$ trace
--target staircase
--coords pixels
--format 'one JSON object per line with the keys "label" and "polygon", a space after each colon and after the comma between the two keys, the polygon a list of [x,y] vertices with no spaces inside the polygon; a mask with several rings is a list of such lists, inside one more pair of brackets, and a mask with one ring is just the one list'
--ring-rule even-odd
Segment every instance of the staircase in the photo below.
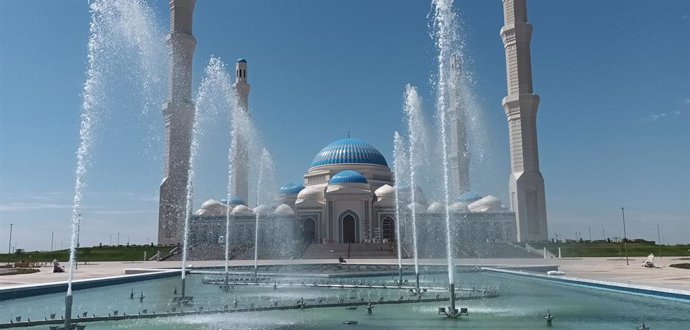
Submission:
{"label": "staircase", "polygon": [[392,245],[382,243],[366,244],[361,243],[349,244],[349,257],[348,256],[348,244],[344,243],[331,243],[329,244],[310,244],[306,249],[302,255],[302,259],[337,259],[341,256],[344,258],[395,258],[396,256]]}

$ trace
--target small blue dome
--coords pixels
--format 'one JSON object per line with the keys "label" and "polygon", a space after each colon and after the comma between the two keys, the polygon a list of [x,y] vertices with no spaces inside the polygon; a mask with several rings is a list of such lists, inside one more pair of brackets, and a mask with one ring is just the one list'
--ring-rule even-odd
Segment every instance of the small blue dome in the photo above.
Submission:
{"label": "small blue dome", "polygon": [[378,150],[369,144],[360,140],[352,138],[343,138],[332,143],[323,148],[315,157],[311,165],[312,167],[335,164],[370,164],[388,166],[386,160]]}
{"label": "small blue dome", "polygon": [[471,203],[478,200],[482,198],[483,196],[473,192],[468,192],[461,194],[457,199],[458,203],[459,202]]}
{"label": "small blue dome", "polygon": [[245,201],[243,200],[239,197],[235,196],[230,199],[228,204],[231,205],[246,205]]}
{"label": "small blue dome", "polygon": [[284,195],[295,195],[299,193],[304,187],[303,185],[299,184],[292,183],[288,183],[280,188],[280,193]]}
{"label": "small blue dome", "polygon": [[367,179],[363,175],[358,172],[351,170],[345,170],[338,173],[331,178],[329,182],[331,184],[357,183],[368,183]]}
{"label": "small blue dome", "polygon": [[246,59],[242,58],[240,58],[236,60],[238,61],[236,62],[241,63],[247,63]]}

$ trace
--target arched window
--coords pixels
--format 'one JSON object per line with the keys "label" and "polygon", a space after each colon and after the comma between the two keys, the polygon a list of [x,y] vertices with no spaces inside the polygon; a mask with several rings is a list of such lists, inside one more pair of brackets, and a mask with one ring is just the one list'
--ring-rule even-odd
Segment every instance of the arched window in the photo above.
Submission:
{"label": "arched window", "polygon": [[338,226],[340,230],[340,243],[346,243],[350,242],[353,243],[359,243],[360,234],[359,233],[360,218],[359,218],[358,214],[351,210],[346,210],[348,211],[342,212],[338,218]]}
{"label": "arched window", "polygon": [[395,240],[395,226],[393,218],[389,216],[387,216],[383,219],[382,224],[382,238],[385,239],[391,240]]}
{"label": "arched window", "polygon": [[309,217],[303,220],[302,236],[304,241],[307,242],[315,242],[316,238],[316,222],[313,218]]}
{"label": "arched window", "polygon": [[356,220],[350,213],[343,218],[342,223],[343,230],[342,234],[344,243],[356,243]]}

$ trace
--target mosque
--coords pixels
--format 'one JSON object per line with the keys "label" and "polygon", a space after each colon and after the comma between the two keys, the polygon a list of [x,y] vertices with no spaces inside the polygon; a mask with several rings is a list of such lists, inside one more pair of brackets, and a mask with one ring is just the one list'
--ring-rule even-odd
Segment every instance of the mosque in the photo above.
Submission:
{"label": "mosque", "polygon": [[[428,203],[420,187],[398,187],[397,196],[401,206],[396,217],[396,199],[395,178],[385,158],[374,146],[357,139],[348,137],[333,141],[316,154],[301,183],[289,184],[280,188],[280,195],[274,206],[258,206],[253,209],[248,206],[248,172],[247,151],[242,140],[232,158],[236,168],[231,199],[226,201],[208,200],[192,215],[189,233],[193,246],[219,246],[228,241],[235,245],[252,244],[257,233],[254,229],[258,218],[269,225],[267,232],[281,234],[280,241],[322,243],[364,243],[401,242],[404,247],[411,242],[410,230],[401,224],[400,237],[396,237],[396,221],[407,221],[412,208],[418,216],[417,234],[423,241],[433,242],[445,240],[445,206],[437,202]],[[451,186],[462,188],[452,193],[456,197],[448,207],[455,236],[460,242],[514,242],[543,241],[547,239],[546,207],[543,178],[539,169],[536,133],[536,112],[540,97],[533,93],[530,58],[530,42],[532,27],[527,20],[524,1],[504,1],[505,23],[500,32],[506,53],[508,93],[502,101],[508,124],[511,158],[511,172],[508,186],[510,208],[505,207],[496,197],[476,195],[468,191],[469,161],[462,118],[452,118],[449,163]],[[179,244],[186,213],[186,187],[189,164],[189,148],[194,107],[191,101],[191,60],[196,43],[192,33],[191,15],[194,4],[193,0],[171,7],[171,72],[179,73],[171,76],[169,99],[164,106],[166,129],[166,150],[163,182],[160,187],[159,244]],[[249,91],[247,61],[241,58],[236,64],[236,89],[240,106],[247,112]],[[409,197],[414,188],[416,204],[411,208]],[[225,237],[226,221],[229,214],[229,237]],[[264,237],[264,241],[276,241],[276,236]],[[179,9],[183,16],[172,15]]]}
{"label": "mosque", "polygon": [[[233,191],[245,196],[238,196],[226,201],[209,200],[203,203],[192,218],[191,234],[193,245],[225,245],[225,219],[230,215],[230,241],[235,249],[239,243],[253,242],[255,235],[255,223],[257,216],[268,221],[271,227],[265,230],[281,233],[280,240],[325,244],[332,243],[391,243],[396,241],[396,201],[395,178],[385,157],[372,145],[356,138],[346,137],[337,140],[327,145],[315,155],[301,183],[290,183],[281,187],[274,207],[261,206],[251,209],[246,202],[247,191]],[[450,208],[454,221],[460,221],[455,227],[467,229],[467,239],[516,241],[515,216],[493,196],[482,196],[465,192]],[[416,201],[421,226],[420,235],[440,235],[445,225],[443,207],[439,202],[428,203],[423,191],[416,186]],[[399,187],[400,205],[409,205],[409,187]],[[246,60],[242,59],[238,63],[238,75],[246,75],[247,65]],[[409,218],[410,208],[402,206],[401,216]],[[409,230],[402,228],[403,236],[410,236]]]}

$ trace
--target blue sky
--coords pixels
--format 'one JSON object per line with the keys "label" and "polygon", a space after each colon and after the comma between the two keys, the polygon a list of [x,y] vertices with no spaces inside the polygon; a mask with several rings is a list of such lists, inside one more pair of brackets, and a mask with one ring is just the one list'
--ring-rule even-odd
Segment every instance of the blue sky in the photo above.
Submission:
{"label": "blue sky", "polygon": [[[622,235],[620,207],[625,206],[629,236],[656,239],[656,224],[661,224],[662,242],[690,242],[690,9],[688,1],[532,1],[528,3],[529,18],[535,29],[532,40],[534,91],[541,96],[538,119],[540,161],[546,185],[550,234],[573,238],[578,231],[585,240],[591,227],[593,238]],[[402,128],[402,100],[405,83],[418,86],[429,114],[433,110],[431,77],[435,71],[435,50],[428,31],[430,4],[426,1],[313,1],[198,1],[195,13],[194,33],[198,41],[193,66],[196,87],[211,55],[219,56],[232,66],[237,57],[247,57],[252,91],[250,97],[252,116],[276,162],[278,183],[300,180],[315,154],[328,143],[348,133],[372,144],[392,163],[392,134]],[[67,247],[82,90],[85,76],[89,13],[86,1],[2,0],[0,8],[0,246],[7,246],[7,228],[13,223],[17,248],[49,249],[51,231],[55,231],[55,248]],[[125,99],[111,105],[111,114],[99,130],[85,194],[82,245],[115,242],[118,231],[122,242],[140,242],[156,240],[157,192],[162,174],[160,117],[156,112],[142,119],[129,116],[135,107]],[[455,1],[466,31],[467,48],[488,139],[485,175],[477,179],[483,194],[493,194],[505,201],[509,173],[507,127],[500,103],[506,92],[504,54],[498,32],[502,24],[501,1]],[[219,143],[217,153],[202,160],[203,183],[196,192],[198,200],[223,197],[227,170]],[[167,1],[150,1],[161,30],[167,26]],[[210,152],[225,136],[214,136],[205,144]],[[124,95],[123,88],[113,95]]]}

